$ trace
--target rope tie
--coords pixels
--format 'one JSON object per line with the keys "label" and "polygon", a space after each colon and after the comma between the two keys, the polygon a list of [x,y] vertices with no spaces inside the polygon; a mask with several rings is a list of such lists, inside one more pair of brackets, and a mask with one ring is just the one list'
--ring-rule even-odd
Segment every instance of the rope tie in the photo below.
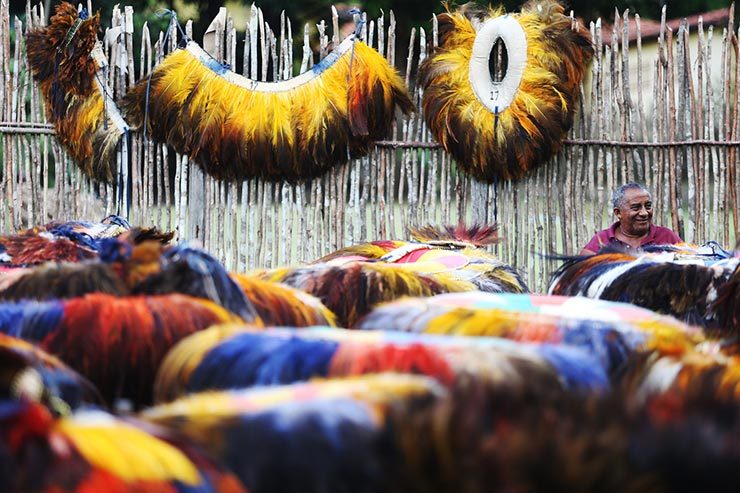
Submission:
{"label": "rope tie", "polygon": [[353,35],[354,36],[352,45],[349,68],[348,81],[351,79],[354,59],[355,55],[355,45],[357,40],[361,38],[362,28],[365,22],[362,15],[362,11],[356,8],[352,8],[348,12],[351,16],[359,15],[359,19],[356,25]]}

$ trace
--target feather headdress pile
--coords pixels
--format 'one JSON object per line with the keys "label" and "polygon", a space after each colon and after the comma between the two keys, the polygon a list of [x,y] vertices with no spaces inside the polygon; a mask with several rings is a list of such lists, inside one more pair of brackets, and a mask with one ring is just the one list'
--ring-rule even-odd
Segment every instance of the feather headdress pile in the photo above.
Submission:
{"label": "feather headdress pile", "polygon": [[[579,85],[592,54],[589,33],[582,27],[572,28],[572,19],[563,14],[563,6],[552,0],[525,3],[520,14],[504,15],[503,9],[486,9],[469,3],[454,12],[448,12],[439,16],[439,46],[434,54],[421,65],[419,70],[420,82],[424,89],[423,108],[426,120],[436,139],[457,161],[462,168],[480,180],[512,179],[519,178],[558,151],[561,143],[573,121]],[[508,66],[503,80],[495,82],[490,70],[490,57],[497,40],[502,40],[506,46]]]}
{"label": "feather headdress pile", "polygon": [[30,66],[34,76],[39,83],[46,105],[47,115],[54,124],[56,136],[74,161],[88,176],[101,180],[112,180],[116,167],[116,147],[127,128],[113,101],[104,97],[105,91],[96,75],[107,63],[101,49],[96,47],[100,20],[97,14],[91,17],[78,13],[77,8],[69,3],[64,2],[58,5],[49,25],[29,32],[27,36],[27,53]]}
{"label": "feather headdress pile", "polygon": [[[569,258],[552,276],[548,292],[555,295],[578,296],[631,303],[657,312],[674,316],[690,324],[697,325],[720,334],[735,332],[737,327],[728,316],[733,305],[730,287],[724,289],[724,285],[731,284],[731,277],[740,263],[736,258],[716,258],[703,256],[685,246],[682,251],[673,251],[677,247],[661,247],[664,251],[630,253],[618,250],[602,249],[597,255]],[[727,293],[719,298],[718,293]]]}
{"label": "feather headdress pile", "polygon": [[316,176],[336,165],[369,152],[371,142],[389,136],[397,106],[406,112],[412,111],[412,104],[402,79],[379,53],[350,35],[332,53],[306,73],[286,81],[269,83],[250,80],[227,69],[192,41],[168,56],[149,77],[141,80],[124,98],[121,106],[133,127],[144,127],[154,139],[165,142],[200,164],[209,175],[228,180],[238,180],[255,177],[273,180],[297,180]]}
{"label": "feather headdress pile", "polygon": [[478,290],[492,292],[529,292],[528,287],[517,270],[485,251],[482,247],[499,242],[497,225],[490,225],[466,227],[461,224],[456,226],[410,228],[411,241],[383,240],[346,247],[331,253],[314,262],[338,265],[349,262],[364,261],[389,264],[404,265],[419,270],[432,277],[450,278],[472,282]]}

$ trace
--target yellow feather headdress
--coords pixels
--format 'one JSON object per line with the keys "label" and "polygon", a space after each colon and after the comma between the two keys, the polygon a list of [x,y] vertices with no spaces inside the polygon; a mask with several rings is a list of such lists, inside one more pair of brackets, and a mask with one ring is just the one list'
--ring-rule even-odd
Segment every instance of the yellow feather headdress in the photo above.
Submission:
{"label": "yellow feather headdress", "polygon": [[30,66],[34,76],[39,83],[45,101],[48,118],[54,123],[56,135],[70,156],[87,175],[96,179],[110,181],[115,173],[116,146],[128,128],[112,98],[105,97],[105,90],[100,81],[105,79],[100,74],[108,64],[97,37],[100,23],[98,15],[90,17],[79,13],[72,4],[64,2],[58,5],[49,26],[31,31],[27,34],[27,53]]}
{"label": "yellow feather headdress", "polygon": [[278,82],[261,82],[249,79],[230,71],[192,41],[168,56],[151,74],[151,80],[144,78],[127,94],[122,103],[125,114],[134,128],[146,125],[147,131],[153,138],[167,143],[200,164],[207,173],[221,179],[232,180],[260,177],[270,180],[297,180],[316,176],[336,165],[368,152],[373,141],[387,137],[392,128],[396,106],[409,113],[413,108],[403,80],[379,53],[350,35],[332,53],[306,73],[289,80]]}
{"label": "yellow feather headdress", "polygon": [[[446,12],[438,17],[440,44],[435,53],[420,66],[419,75],[424,94],[422,103],[426,121],[438,141],[457,160],[459,165],[478,179],[488,181],[518,178],[556,153],[573,121],[575,105],[584,71],[593,54],[589,34],[583,27],[573,28],[571,19],[563,14],[563,6],[554,0],[531,1],[522,7],[521,13],[503,15],[503,9],[486,9],[469,3],[454,12]],[[502,40],[506,48],[506,72],[499,82],[492,76],[490,66],[495,42]]]}

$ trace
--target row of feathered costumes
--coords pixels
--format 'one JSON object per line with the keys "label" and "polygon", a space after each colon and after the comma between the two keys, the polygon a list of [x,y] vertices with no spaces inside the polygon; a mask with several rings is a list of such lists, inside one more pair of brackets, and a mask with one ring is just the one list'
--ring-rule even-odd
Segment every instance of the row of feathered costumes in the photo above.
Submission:
{"label": "row of feathered costumes", "polygon": [[[341,250],[310,265],[247,273],[230,273],[211,254],[185,244],[170,246],[171,233],[120,227],[117,236],[101,225],[75,222],[52,225],[9,237],[21,246],[24,238],[34,245],[37,236],[65,242],[90,254],[71,257],[66,250],[51,250],[37,258],[45,264],[10,265],[0,276],[0,280],[0,332],[31,341],[65,360],[93,381],[111,406],[121,399],[137,408],[152,403],[152,382],[160,363],[170,347],[188,335],[219,323],[247,323],[257,326],[352,326],[378,304],[407,296],[429,296],[442,293],[482,290],[493,292],[527,292],[519,273],[480,247],[497,240],[496,227],[431,229],[416,233],[417,240],[376,242],[347,249]],[[385,253],[376,259],[370,251],[377,247]],[[87,356],[94,346],[100,349]]]}
{"label": "row of feathered costumes", "polygon": [[[56,134],[75,162],[93,179],[111,180],[117,171],[116,152],[120,140],[132,127],[190,157],[212,176],[234,181],[253,177],[291,181],[312,178],[349,159],[367,154],[374,142],[392,135],[397,108],[409,114],[414,105],[402,78],[383,56],[360,40],[360,26],[327,56],[302,75],[280,82],[261,82],[240,76],[187,38],[116,104],[108,92],[103,71],[108,64],[96,34],[100,28],[99,15],[90,16],[66,2],[60,3],[48,26],[28,32],[27,45],[29,63],[46,102],[48,116],[55,126]],[[440,45],[419,69],[420,84],[425,90],[422,105],[429,127],[443,147],[454,156],[464,170],[485,181],[518,178],[556,153],[573,121],[579,86],[592,53],[589,33],[563,14],[563,5],[553,0],[527,2],[518,14],[506,14],[503,9],[486,9],[469,6],[438,16]],[[505,79],[498,82],[488,67],[497,40],[502,40],[509,52]],[[502,101],[491,101],[501,91],[511,93]]]}
{"label": "row of feathered costumes", "polygon": [[698,325],[721,335],[737,334],[740,329],[740,292],[737,287],[740,282],[740,257],[711,244],[701,247],[693,245],[682,244],[650,247],[642,250],[630,251],[606,248],[592,256],[567,258],[560,268],[552,274],[548,293],[558,295],[579,296],[632,303],[662,313],[672,315],[690,324]]}
{"label": "row of feathered costumes", "polygon": [[[495,241],[495,228],[427,228],[415,231],[412,241],[380,241],[342,249],[303,267],[231,274],[208,253],[187,245],[169,245],[167,236],[137,243],[127,226],[118,234],[101,233],[100,224],[59,223],[55,230],[85,232],[69,239],[96,246],[90,258],[29,266],[0,291],[0,432],[0,475],[4,491],[231,491],[276,492],[549,490],[556,486],[564,491],[632,491],[735,490],[738,485],[738,361],[733,350],[698,328],[632,305],[577,297],[530,295],[517,272],[480,248]],[[353,331],[330,327],[351,320]],[[290,285],[273,283],[272,278],[288,279]]]}
{"label": "row of feathered costumes", "polygon": [[254,272],[262,279],[283,283],[308,292],[317,297],[336,314],[340,326],[352,328],[365,315],[378,304],[396,299],[402,296],[426,297],[441,293],[478,291],[493,292],[526,293],[529,289],[518,271],[486,251],[486,247],[499,241],[497,225],[467,227],[462,226],[428,227],[410,230],[411,240],[385,240],[355,245],[338,250],[304,266],[284,267]]}
{"label": "row of feathered costumes", "polygon": [[[143,486],[204,491],[240,491],[232,473],[248,492],[420,491],[547,490],[554,485],[568,491],[648,491],[689,491],[706,486],[717,492],[737,489],[738,376],[736,359],[713,352],[701,335],[677,321],[626,305],[583,299],[557,299],[510,294],[487,294],[470,304],[461,299],[429,304],[465,306],[476,315],[499,319],[501,337],[443,336],[337,329],[258,329],[253,326],[220,325],[192,334],[173,347],[158,372],[155,387],[161,403],[123,421],[105,412],[82,409],[68,414],[15,392],[0,413],[0,467],[21,473],[7,475],[8,491],[84,491],[84,486],[140,492]],[[445,333],[465,333],[454,328],[471,313],[448,313],[431,318],[428,324],[448,324]],[[51,357],[34,355],[28,367],[50,366]],[[545,317],[540,334],[534,332],[533,316]],[[601,361],[592,349],[600,345],[608,359]],[[53,368],[58,374],[65,369],[58,363]],[[65,467],[75,472],[61,477]]]}

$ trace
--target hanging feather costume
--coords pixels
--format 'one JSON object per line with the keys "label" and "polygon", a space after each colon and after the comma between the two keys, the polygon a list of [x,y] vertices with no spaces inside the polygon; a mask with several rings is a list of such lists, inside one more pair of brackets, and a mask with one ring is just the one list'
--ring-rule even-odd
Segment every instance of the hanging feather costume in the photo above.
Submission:
{"label": "hanging feather costume", "polygon": [[[582,27],[573,30],[572,19],[563,15],[563,7],[554,0],[530,1],[522,7],[520,14],[503,15],[503,9],[486,9],[468,3],[456,12],[446,12],[439,16],[439,46],[434,55],[420,65],[419,78],[424,90],[422,106],[425,118],[436,139],[457,161],[463,170],[484,181],[506,180],[519,178],[555,154],[573,122],[579,88],[584,72],[592,54],[589,33]],[[495,82],[489,68],[493,46],[499,38],[505,43],[508,63],[506,74],[500,82]]]}
{"label": "hanging feather costume", "polygon": [[256,177],[272,180],[297,180],[318,176],[332,167],[369,152],[372,141],[389,137],[397,107],[408,113],[413,107],[402,79],[379,53],[350,35],[333,52],[307,72],[287,81],[268,83],[248,79],[227,69],[191,40],[170,55],[148,77],[140,80],[124,98],[121,104],[128,121],[136,128],[146,127],[148,134],[198,162],[209,175],[228,180],[239,180]]}
{"label": "hanging feather costume", "polygon": [[116,148],[122,136],[128,129],[113,101],[104,95],[106,90],[99,81],[104,79],[99,73],[107,64],[100,45],[96,46],[100,22],[99,15],[83,18],[72,4],[64,2],[59,4],[49,26],[31,31],[27,35],[27,50],[28,60],[34,76],[39,83],[45,101],[48,118],[54,123],[56,136],[74,161],[88,176],[100,180],[111,181],[116,169]]}

